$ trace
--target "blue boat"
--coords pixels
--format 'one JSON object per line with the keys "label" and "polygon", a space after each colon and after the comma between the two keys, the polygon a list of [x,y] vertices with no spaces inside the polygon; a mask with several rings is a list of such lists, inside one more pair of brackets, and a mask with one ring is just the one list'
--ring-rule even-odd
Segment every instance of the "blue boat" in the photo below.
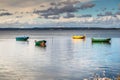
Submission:
{"label": "blue boat", "polygon": [[16,37],[16,41],[26,41],[30,38],[27,36],[18,36],[20,37]]}

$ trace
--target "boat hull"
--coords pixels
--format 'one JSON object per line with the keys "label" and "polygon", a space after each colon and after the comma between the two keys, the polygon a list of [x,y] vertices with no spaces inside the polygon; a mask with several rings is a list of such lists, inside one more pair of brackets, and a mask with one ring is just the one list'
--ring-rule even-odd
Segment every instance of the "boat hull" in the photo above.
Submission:
{"label": "boat hull", "polygon": [[35,41],[35,46],[47,47],[46,46],[46,41],[44,40],[40,40],[42,41]]}
{"label": "boat hull", "polygon": [[16,37],[16,41],[27,41],[29,38],[30,37]]}
{"label": "boat hull", "polygon": [[85,39],[85,36],[74,36],[71,38],[76,39]]}
{"label": "boat hull", "polygon": [[104,39],[98,39],[92,38],[92,42],[108,42],[109,43],[111,39],[110,38]]}

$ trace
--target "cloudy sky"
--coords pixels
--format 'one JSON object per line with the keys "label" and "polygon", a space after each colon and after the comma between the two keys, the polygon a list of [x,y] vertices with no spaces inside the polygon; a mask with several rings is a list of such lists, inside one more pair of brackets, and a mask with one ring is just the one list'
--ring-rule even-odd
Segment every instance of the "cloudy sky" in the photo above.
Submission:
{"label": "cloudy sky", "polygon": [[120,28],[120,0],[0,0],[0,27],[17,27],[21,28],[32,27],[111,27],[116,28],[114,27]]}

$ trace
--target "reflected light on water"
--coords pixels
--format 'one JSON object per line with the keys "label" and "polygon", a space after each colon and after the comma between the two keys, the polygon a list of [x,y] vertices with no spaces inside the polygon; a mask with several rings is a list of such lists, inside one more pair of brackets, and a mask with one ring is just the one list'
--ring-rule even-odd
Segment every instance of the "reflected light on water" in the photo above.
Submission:
{"label": "reflected light on water", "polygon": [[51,38],[51,37],[46,36],[45,38],[47,42],[46,47],[44,48],[35,46],[34,41],[35,40],[41,40],[41,38],[39,39],[31,39],[30,38],[28,42],[15,41],[15,39],[0,39],[0,80],[82,80],[85,78],[89,80],[94,77],[94,73],[98,75],[96,76],[103,77],[105,76],[110,78],[117,77],[118,73],[120,73],[120,49],[119,51],[120,45],[120,38],[112,38],[111,44],[101,43],[91,43],[91,38],[86,38],[85,40],[77,39],[71,39],[71,37],[67,36],[55,36]]}

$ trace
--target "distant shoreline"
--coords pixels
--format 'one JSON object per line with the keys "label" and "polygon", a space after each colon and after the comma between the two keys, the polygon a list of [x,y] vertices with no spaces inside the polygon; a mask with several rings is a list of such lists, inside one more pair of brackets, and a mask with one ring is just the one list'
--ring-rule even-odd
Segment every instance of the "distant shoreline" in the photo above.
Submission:
{"label": "distant shoreline", "polygon": [[120,28],[55,28],[52,27],[48,28],[0,28],[0,30],[120,30]]}

